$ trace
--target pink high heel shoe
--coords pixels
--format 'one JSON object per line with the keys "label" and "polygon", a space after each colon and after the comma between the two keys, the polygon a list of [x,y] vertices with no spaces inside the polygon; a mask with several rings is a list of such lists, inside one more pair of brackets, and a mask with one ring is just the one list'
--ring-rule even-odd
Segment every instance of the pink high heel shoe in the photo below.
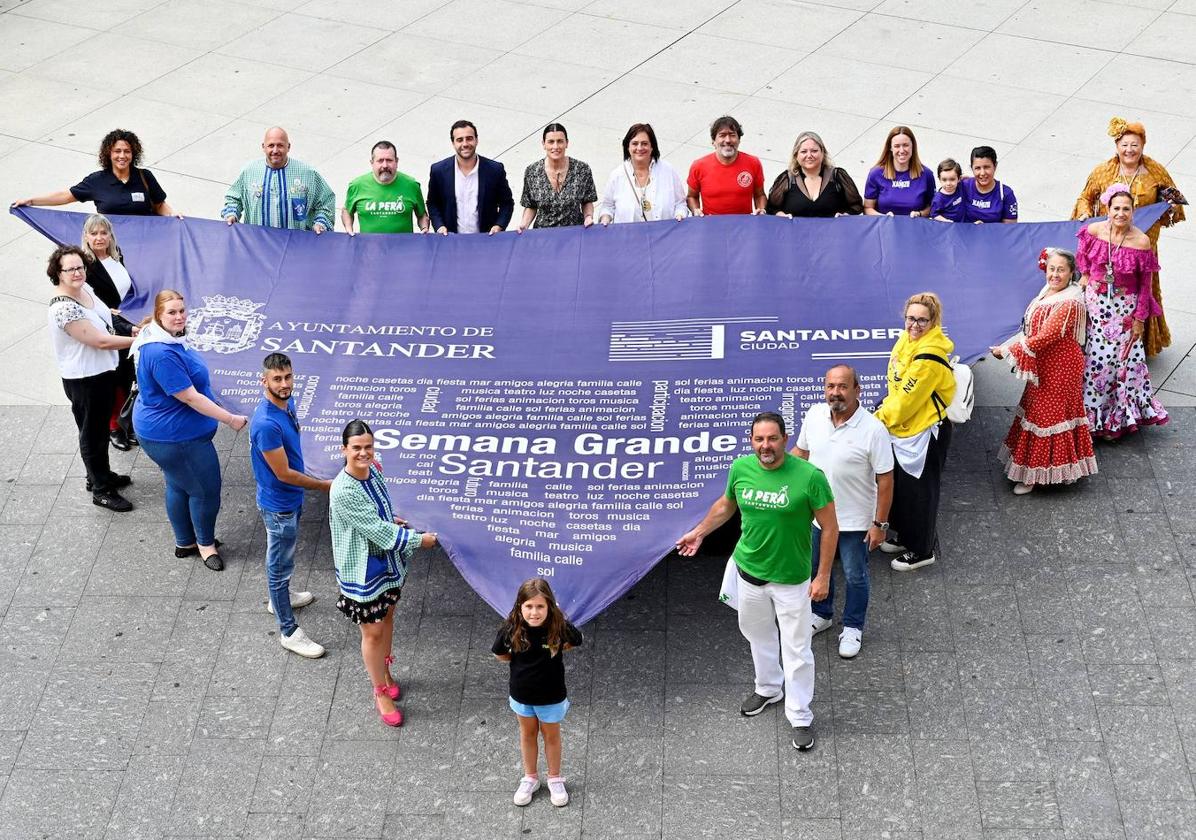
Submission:
{"label": "pink high heel shoe", "polygon": [[[403,716],[401,710],[396,709],[393,713],[388,713],[378,712],[383,723],[392,727],[398,727],[402,725],[403,721]],[[374,696],[380,696],[389,695],[388,687],[383,685],[374,686]]]}
{"label": "pink high heel shoe", "polygon": [[400,699],[401,695],[401,687],[390,674],[390,666],[394,661],[394,657],[389,655],[384,659],[387,671],[386,677],[389,684],[385,686],[385,691],[392,700],[396,701]]}

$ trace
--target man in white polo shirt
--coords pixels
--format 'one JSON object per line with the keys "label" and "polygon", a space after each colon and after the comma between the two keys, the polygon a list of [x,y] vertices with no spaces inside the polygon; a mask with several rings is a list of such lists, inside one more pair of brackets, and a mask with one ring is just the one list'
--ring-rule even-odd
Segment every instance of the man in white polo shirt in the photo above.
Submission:
{"label": "man in white polo shirt", "polygon": [[[841,560],[847,587],[843,619],[843,630],[839,637],[839,656],[850,659],[859,653],[869,595],[868,554],[887,538],[887,518],[892,499],[894,460],[889,436],[883,424],[860,405],[860,382],[854,369],[847,365],[835,365],[825,374],[825,403],[812,406],[806,413],[792,454],[807,459],[825,472],[834,494],[839,533],[837,552]],[[834,594],[833,581],[824,600],[812,602],[814,634],[827,629],[833,625]],[[812,573],[816,575],[819,564],[820,531],[813,525]]]}

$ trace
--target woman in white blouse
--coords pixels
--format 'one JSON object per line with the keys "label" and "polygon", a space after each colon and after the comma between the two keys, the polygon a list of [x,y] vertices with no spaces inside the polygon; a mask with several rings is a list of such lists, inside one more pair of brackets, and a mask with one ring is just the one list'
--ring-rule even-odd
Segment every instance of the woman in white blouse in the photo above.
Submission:
{"label": "woman in white blouse", "polygon": [[[86,283],[115,316],[120,314],[121,303],[132,289],[133,281],[126,267],[112,226],[108,218],[101,214],[93,214],[86,219],[82,232],[81,249],[88,258]],[[138,442],[134,436],[126,434],[117,421],[118,415],[128,396],[134,376],[133,365],[128,353],[122,350],[119,355],[120,360],[117,369],[117,385],[109,428],[109,439],[113,447],[121,451],[127,451]]]}
{"label": "woman in white blouse", "polygon": [[117,491],[131,483],[129,475],[119,475],[111,471],[108,450],[108,426],[114,400],[119,350],[129,348],[133,338],[114,335],[111,311],[86,282],[86,256],[81,249],[73,246],[61,246],[52,253],[47,266],[47,274],[56,291],[48,310],[50,336],[66,395],[79,431],[80,455],[86,470],[87,484],[95,505],[119,512],[130,511],[133,505]]}
{"label": "woman in white blouse", "polygon": [[673,218],[679,220],[687,216],[686,189],[682,179],[673,167],[661,159],[655,134],[650,124],[638,123],[631,126],[623,138],[624,162],[612,171],[597,207],[599,222],[604,226],[612,223],[649,221]]}

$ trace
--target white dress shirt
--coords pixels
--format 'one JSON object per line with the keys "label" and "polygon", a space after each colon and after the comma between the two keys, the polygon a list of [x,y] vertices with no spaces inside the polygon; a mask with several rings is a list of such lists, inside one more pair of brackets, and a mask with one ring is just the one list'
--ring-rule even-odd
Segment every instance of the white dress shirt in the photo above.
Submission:
{"label": "white dress shirt", "polygon": [[462,172],[458,163],[454,162],[454,186],[457,209],[457,229],[459,234],[479,233],[478,220],[478,203],[480,162],[475,159],[475,164],[472,170],[467,174]]}

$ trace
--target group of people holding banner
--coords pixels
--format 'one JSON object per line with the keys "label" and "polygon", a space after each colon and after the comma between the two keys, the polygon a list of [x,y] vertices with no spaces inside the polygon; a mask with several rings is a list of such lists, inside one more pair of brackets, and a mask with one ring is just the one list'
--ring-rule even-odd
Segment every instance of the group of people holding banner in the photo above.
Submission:
{"label": "group of people holding banner", "polygon": [[[734,558],[752,608],[741,610],[741,625],[753,648],[758,684],[742,709],[748,716],[785,697],[797,750],[812,748],[810,636],[830,625],[829,560],[845,554],[840,533],[863,531],[865,544],[893,554],[892,569],[910,572],[936,562],[939,485],[953,430],[946,413],[956,386],[940,298],[928,291],[905,301],[903,331],[889,358],[887,397],[873,416],[858,406],[859,381],[838,366],[826,375],[829,417],[845,405],[872,418],[887,437],[892,492],[875,494],[871,522],[844,527],[834,517],[835,482],[806,467],[780,490],[769,471],[791,463],[783,419],[762,414],[752,426],[753,455],[736,462],[725,499],[755,508]],[[80,434],[80,449],[95,504],[118,512],[132,509],[119,490],[132,480],[111,470],[106,449],[141,445],[166,477],[166,503],[179,557],[197,556],[214,572],[224,567],[214,529],[220,501],[220,468],[211,439],[220,422],[238,431],[251,421],[217,405],[202,358],[185,347],[186,304],[177,292],[159,294],[152,315],[140,326],[120,322],[119,304],[132,287],[136,267],[126,267],[107,213],[174,215],[161,184],[140,165],[141,143],[131,132],[116,130],[103,139],[100,169],[69,190],[15,202],[22,205],[94,201],[100,213],[87,218],[79,247],[60,246],[46,269],[58,292],[49,311],[52,341]],[[1142,154],[1146,128],[1114,118],[1109,130],[1118,154],[1093,171],[1075,208],[1076,218],[1107,214],[1079,231],[1078,248],[1046,248],[1038,258],[1046,285],[1027,307],[1020,333],[990,350],[1028,384],[1000,454],[1020,496],[1043,484],[1070,483],[1097,471],[1092,435],[1114,438],[1168,418],[1152,391],[1146,357],[1169,343],[1158,290],[1157,237],[1160,228],[1184,220],[1184,200],[1161,165]],[[744,131],[733,117],[720,117],[710,129],[714,152],[693,163],[686,179],[661,159],[655,132],[648,123],[633,124],[623,139],[623,159],[599,197],[589,166],[568,156],[568,133],[558,122],[543,128],[544,159],[526,167],[517,229],[646,221],[735,213],[807,217],[899,215],[978,223],[1016,221],[1016,196],[995,178],[997,152],[983,145],[972,151],[970,179],[948,158],[937,168],[942,187],[919,158],[916,137],[906,126],[894,127],[862,193],[813,131],[799,134],[788,166],[765,193],[762,163],[738,148]],[[380,473],[372,466],[372,432],[365,426],[344,429],[345,472],[333,483],[304,477],[289,391],[290,360],[267,360],[262,378],[269,403],[254,420],[255,471],[266,530],[271,601],[286,649],[315,658],[324,650],[299,630],[292,611],[313,597],[286,589],[299,516],[292,489],[284,504],[286,486],[332,491],[332,526],[339,571],[361,591],[342,589],[338,608],[362,628],[362,651],[383,723],[399,725],[398,686],[390,672],[390,634],[407,554],[436,540],[395,523]],[[427,203],[414,180],[398,172],[395,146],[382,140],[371,149],[371,170],[350,186],[341,220],[349,233],[383,231],[399,216],[411,231],[498,233],[513,220],[514,200],[501,165],[476,155],[477,127],[461,120],[449,130],[455,155],[435,165]],[[273,127],[263,142],[264,159],[247,166],[225,200],[224,220],[322,232],[335,229],[334,194],[315,170],[290,157],[286,131]],[[518,599],[494,652],[518,659],[520,634],[549,620],[558,647],[580,643],[580,635],[559,625],[552,594],[532,587]],[[563,675],[558,700],[540,705],[511,698],[516,715],[539,721],[529,737],[555,743],[549,782],[554,804],[565,801],[557,725],[564,713]],[[768,516],[790,511],[801,486],[810,517],[776,543]],[[371,588],[370,534],[391,546],[388,585]],[[1134,208],[1157,199],[1172,205],[1146,232],[1133,225]],[[840,636],[840,655],[851,659],[860,649],[863,609]],[[726,510],[726,503],[678,543],[689,554]],[[117,416],[134,385],[128,354],[137,357],[133,433]],[[795,457],[819,462],[803,427]],[[530,801],[539,779],[526,774],[515,799]],[[521,626],[542,602],[548,618]],[[776,587],[803,586],[800,596]]]}

